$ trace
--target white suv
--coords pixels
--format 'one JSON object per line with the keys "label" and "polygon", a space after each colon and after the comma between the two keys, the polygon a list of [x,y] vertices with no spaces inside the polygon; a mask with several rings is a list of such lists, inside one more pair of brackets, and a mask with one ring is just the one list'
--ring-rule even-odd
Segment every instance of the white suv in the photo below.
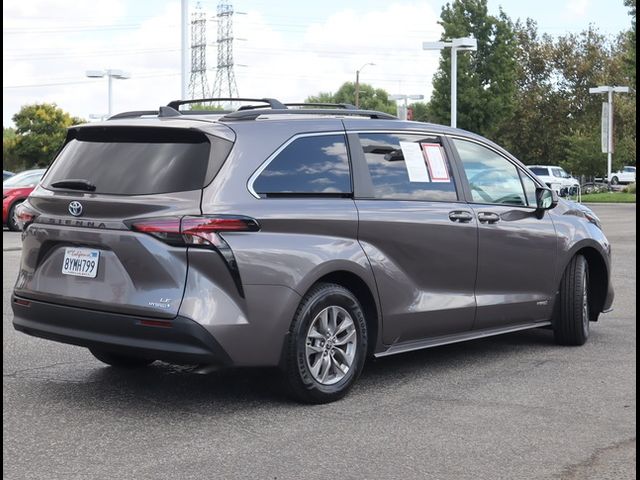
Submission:
{"label": "white suv", "polygon": [[576,193],[579,187],[579,181],[570,175],[559,166],[545,165],[534,165],[526,167],[550,188],[556,191],[561,196],[572,195]]}
{"label": "white suv", "polygon": [[632,166],[624,166],[622,169],[616,172],[612,172],[608,182],[612,185],[634,183],[636,180],[636,167]]}

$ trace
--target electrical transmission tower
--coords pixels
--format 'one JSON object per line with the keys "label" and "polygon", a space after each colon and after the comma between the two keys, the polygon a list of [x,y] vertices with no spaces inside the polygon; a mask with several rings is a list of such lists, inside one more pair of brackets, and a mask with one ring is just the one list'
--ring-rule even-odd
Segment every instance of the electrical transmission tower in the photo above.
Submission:
{"label": "electrical transmission tower", "polygon": [[191,16],[191,70],[189,86],[189,94],[191,99],[202,98],[208,98],[209,94],[206,67],[206,16],[199,2]]}
{"label": "electrical transmission tower", "polygon": [[238,91],[234,71],[233,48],[233,5],[221,2],[217,6],[217,20],[218,24],[217,35],[217,67],[216,76],[213,88],[213,96],[219,98],[234,98],[238,97]]}

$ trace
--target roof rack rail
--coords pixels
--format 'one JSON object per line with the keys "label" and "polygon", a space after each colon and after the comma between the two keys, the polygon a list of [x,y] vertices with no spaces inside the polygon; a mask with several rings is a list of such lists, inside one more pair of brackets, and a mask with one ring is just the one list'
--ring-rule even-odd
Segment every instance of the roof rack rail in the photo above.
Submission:
{"label": "roof rack rail", "polygon": [[284,109],[288,108],[284,104],[273,98],[204,98],[200,99],[180,100],[175,100],[168,103],[167,106],[179,111],[181,105],[202,103],[209,102],[238,102],[242,101],[261,102],[268,105],[272,109]]}
{"label": "roof rack rail", "polygon": [[139,111],[129,111],[120,113],[110,116],[107,120],[123,119],[128,118],[134,118],[143,116],[148,115],[158,115],[160,111],[156,110],[141,110]]}
{"label": "roof rack rail", "polygon": [[284,109],[242,110],[227,114],[218,119],[221,121],[254,120],[263,115],[327,115],[350,116],[365,116],[374,119],[379,119],[398,120],[398,117],[382,112],[370,110],[331,109],[316,108],[318,109]]}
{"label": "roof rack rail", "polygon": [[330,108],[337,108],[351,110],[357,110],[358,108],[354,105],[346,103],[321,103],[313,102],[311,103],[285,103],[284,105],[288,107],[307,107]]}

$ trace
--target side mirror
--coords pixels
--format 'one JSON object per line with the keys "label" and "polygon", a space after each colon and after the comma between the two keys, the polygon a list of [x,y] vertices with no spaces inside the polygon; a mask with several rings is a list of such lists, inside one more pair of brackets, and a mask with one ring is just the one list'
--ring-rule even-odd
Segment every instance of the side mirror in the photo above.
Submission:
{"label": "side mirror", "polygon": [[558,203],[558,195],[556,191],[549,188],[541,187],[537,187],[535,193],[537,206],[536,210],[536,214],[538,218],[542,218],[544,214],[544,211],[552,209],[556,207]]}

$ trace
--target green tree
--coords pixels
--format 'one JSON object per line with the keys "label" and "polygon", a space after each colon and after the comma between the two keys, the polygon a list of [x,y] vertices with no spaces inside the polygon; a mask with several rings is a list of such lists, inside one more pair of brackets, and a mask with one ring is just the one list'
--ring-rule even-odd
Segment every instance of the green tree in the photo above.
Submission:
{"label": "green tree", "polygon": [[[478,40],[478,52],[466,52],[458,54],[457,61],[458,82],[457,87],[457,107],[458,126],[490,137],[495,138],[501,129],[505,119],[512,117],[514,97],[516,92],[516,67],[515,56],[517,48],[513,25],[508,16],[501,10],[497,17],[488,14],[487,0],[455,0],[442,8],[440,24],[444,28],[443,39],[471,36]],[[450,83],[451,49],[443,49],[441,56],[439,68],[434,77],[434,89],[429,105],[430,114],[434,121],[445,124],[450,122]]]}
{"label": "green tree", "polygon": [[15,144],[16,138],[16,131],[12,128],[7,128],[3,127],[3,170],[7,170],[16,172],[22,170],[20,163],[15,157],[12,150]]}
{"label": "green tree", "polygon": [[[396,111],[396,106],[395,102],[389,99],[389,94],[383,89],[377,89],[368,84],[360,83],[359,88],[359,100],[360,108],[370,110],[375,110],[393,114],[395,115]],[[345,82],[334,94],[323,92],[315,96],[311,96],[306,99],[306,102],[313,103],[342,103],[355,104],[355,83],[351,82]]]}
{"label": "green tree", "polygon": [[219,111],[223,111],[224,107],[219,105],[215,105],[210,103],[193,103],[195,104],[190,104],[188,108],[193,111],[202,111],[206,112],[210,111],[214,112]]}
{"label": "green tree", "polygon": [[413,120],[421,122],[430,122],[431,120],[427,104],[423,102],[417,102],[409,105],[413,112]]}
{"label": "green tree", "polygon": [[83,120],[73,117],[53,104],[42,103],[42,104],[25,105],[13,117],[13,121],[16,127],[15,143],[10,148],[11,155],[25,168],[45,167],[50,163],[53,157],[64,141],[66,134],[66,129],[72,125],[83,122]]}
{"label": "green tree", "polygon": [[[574,155],[573,140],[581,144],[585,143],[580,138],[576,139],[574,132],[580,132],[581,137],[587,136],[591,138],[590,143],[595,149],[595,153],[600,159],[599,176],[606,170],[606,155],[600,152],[600,131],[602,102],[607,100],[605,96],[589,94],[589,88],[598,85],[615,85],[624,84],[627,77],[625,70],[625,44],[623,38],[611,41],[591,27],[578,35],[569,35],[559,38],[555,46],[553,75],[557,80],[557,96],[560,107],[568,120],[560,124],[556,134],[564,140],[565,154],[569,156]],[[614,140],[616,148],[613,158],[613,169],[620,167],[623,163],[635,163],[635,139],[636,133],[635,102],[624,95],[616,95],[614,99]],[[588,157],[583,161],[588,164]]]}
{"label": "green tree", "polygon": [[530,164],[540,164],[555,163],[556,158],[561,157],[558,133],[561,125],[567,121],[565,110],[566,106],[558,95],[554,87],[553,69],[554,47],[551,37],[538,35],[537,25],[531,18],[523,22],[519,21],[513,26],[518,47],[516,51],[516,91],[514,95],[513,110],[497,136],[496,141],[524,162]]}
{"label": "green tree", "polygon": [[603,172],[603,167],[602,156],[600,148],[600,140],[589,131],[576,130],[563,137],[564,149],[565,154],[563,160],[558,163],[567,171],[570,172],[575,176],[582,175],[589,177],[602,176]]}
{"label": "green tree", "polygon": [[635,88],[636,84],[636,0],[624,0],[624,5],[630,8],[629,14],[632,18],[632,22],[631,29],[626,33],[625,37],[625,62],[626,70],[633,87]]}
{"label": "green tree", "polygon": [[[317,95],[308,97],[305,102],[312,103],[338,103],[334,98],[334,94],[327,92],[321,92]],[[346,103],[353,103],[353,101],[350,101]]]}
{"label": "green tree", "polygon": [[[601,165],[598,172],[600,176],[606,167],[606,155],[600,153],[600,121],[602,96],[589,94],[589,88],[598,85],[622,84],[625,78],[624,57],[625,37],[611,41],[592,27],[578,34],[568,34],[555,40],[546,35],[538,36],[536,23],[529,19],[524,22],[517,22],[514,28],[519,48],[516,52],[517,68],[517,88],[513,115],[495,139],[527,164],[563,164],[575,173],[587,175],[595,170],[590,166],[593,158],[598,158]],[[614,156],[614,165],[627,164],[635,158],[635,103],[627,96],[615,96],[615,134],[616,152]],[[584,155],[587,145],[595,149],[588,155]],[[581,157],[586,164],[582,167],[576,165]]]}

